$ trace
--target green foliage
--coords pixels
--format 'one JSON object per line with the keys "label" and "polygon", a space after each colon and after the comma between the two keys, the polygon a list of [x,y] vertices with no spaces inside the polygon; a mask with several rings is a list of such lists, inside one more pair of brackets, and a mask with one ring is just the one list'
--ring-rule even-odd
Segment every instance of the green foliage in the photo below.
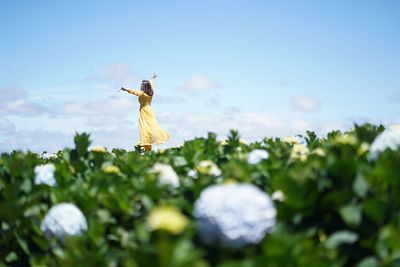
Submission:
{"label": "green foliage", "polygon": [[[352,131],[343,134],[339,131],[331,131],[325,139],[318,138],[314,132],[307,131],[304,137],[308,151],[305,158],[294,158],[292,152],[294,146],[277,138],[247,144],[242,141],[237,131],[231,131],[226,144],[219,143],[214,133],[209,133],[207,137],[188,140],[181,146],[159,151],[144,151],[142,146],[138,145],[131,151],[115,148],[108,152],[89,150],[91,142],[89,133],[76,134],[74,138],[75,147],[61,149],[54,157],[44,158],[36,153],[15,151],[1,154],[0,163],[0,265],[13,266],[185,266],[217,266],[221,267],[240,266],[400,266],[400,151],[385,150],[374,163],[367,159],[367,147],[384,128],[380,125],[356,125]],[[192,212],[194,202],[205,187],[229,180],[252,183],[271,195],[275,192],[282,192],[284,199],[274,199],[277,210],[277,223],[273,231],[267,234],[261,242],[241,249],[227,249],[203,246],[200,242]],[[79,207],[88,220],[88,230],[81,236],[67,237],[65,242],[46,238],[40,228],[42,220],[51,207],[62,202],[70,202]],[[154,208],[166,204],[174,206],[189,219],[189,223],[182,233],[174,234],[161,230],[151,230],[146,222],[148,215]],[[158,182],[158,174],[150,171],[155,162],[170,164],[179,176],[180,184],[179,188],[171,188]],[[34,183],[34,166],[52,162],[56,166],[55,177],[58,186],[38,185]],[[222,177],[197,172],[196,178],[188,175],[202,160],[212,160],[222,171]],[[248,152],[255,149],[268,150],[269,158],[253,165],[247,163]]]}

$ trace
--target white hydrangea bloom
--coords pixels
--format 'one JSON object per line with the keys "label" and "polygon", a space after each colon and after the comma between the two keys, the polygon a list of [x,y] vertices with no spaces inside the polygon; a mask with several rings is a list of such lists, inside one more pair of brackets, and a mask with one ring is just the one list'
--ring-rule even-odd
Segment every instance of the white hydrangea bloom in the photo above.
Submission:
{"label": "white hydrangea bloom", "polygon": [[278,190],[272,193],[274,194],[271,195],[271,199],[274,200],[282,202],[286,199],[285,196],[281,190]]}
{"label": "white hydrangea bloom", "polygon": [[56,185],[56,181],[54,177],[55,168],[54,164],[50,163],[42,165],[37,166],[36,165],[34,169],[35,177],[35,181],[34,179],[35,184],[45,184],[50,186],[54,186]]}
{"label": "white hydrangea bloom", "polygon": [[44,159],[53,159],[58,158],[58,155],[54,153],[50,154],[46,153],[44,153],[40,156]]}
{"label": "white hydrangea bloom", "polygon": [[170,185],[173,187],[178,187],[179,185],[179,178],[175,171],[174,170],[170,165],[161,163],[157,163],[153,165],[152,172],[156,172],[159,173],[159,179],[161,183],[166,185]]}
{"label": "white hydrangea bloom", "polygon": [[41,229],[47,237],[55,236],[62,241],[64,236],[73,236],[80,235],[87,230],[87,222],[85,217],[79,209],[74,204],[70,203],[61,203],[52,207],[46,215],[41,225]]}
{"label": "white hydrangea bloom", "polygon": [[190,177],[194,179],[197,179],[198,177],[197,171],[196,170],[192,170],[192,169],[188,171],[187,175]]}
{"label": "white hydrangea bloom", "polygon": [[224,247],[231,247],[238,248],[250,244],[255,244],[261,241],[265,235],[275,224],[276,210],[272,201],[267,194],[252,184],[233,184],[223,184],[213,185],[203,190],[199,198],[195,201],[193,215],[197,219],[200,238],[206,245],[216,245]]}
{"label": "white hydrangea bloom", "polygon": [[400,129],[400,125],[392,125],[388,128],[391,130],[393,130]]}
{"label": "white hydrangea bloom", "polygon": [[371,160],[373,160],[377,159],[378,155],[386,149],[388,148],[392,150],[397,150],[400,146],[400,129],[394,128],[390,129],[385,130],[377,136],[371,145],[368,158]]}
{"label": "white hydrangea bloom", "polygon": [[256,164],[260,162],[260,161],[264,159],[268,159],[269,155],[267,151],[265,150],[260,149],[256,149],[252,151],[248,154],[248,163],[251,164]]}
{"label": "white hydrangea bloom", "polygon": [[200,173],[205,174],[207,174],[215,176],[220,176],[222,173],[220,169],[218,167],[213,161],[209,160],[204,160],[198,163],[200,164],[197,165],[197,169]]}

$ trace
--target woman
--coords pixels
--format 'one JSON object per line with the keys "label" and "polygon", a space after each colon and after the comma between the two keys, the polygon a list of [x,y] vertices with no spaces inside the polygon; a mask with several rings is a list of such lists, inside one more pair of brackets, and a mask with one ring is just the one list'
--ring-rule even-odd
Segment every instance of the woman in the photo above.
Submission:
{"label": "woman", "polygon": [[156,76],[155,73],[149,82],[147,79],[142,81],[140,89],[142,91],[137,91],[121,87],[121,89],[127,92],[138,96],[138,100],[140,104],[139,115],[139,119],[140,141],[144,147],[146,151],[150,151],[153,144],[160,144],[165,142],[169,139],[170,135],[160,127],[153,110],[151,106],[151,103],[154,92],[154,80]]}

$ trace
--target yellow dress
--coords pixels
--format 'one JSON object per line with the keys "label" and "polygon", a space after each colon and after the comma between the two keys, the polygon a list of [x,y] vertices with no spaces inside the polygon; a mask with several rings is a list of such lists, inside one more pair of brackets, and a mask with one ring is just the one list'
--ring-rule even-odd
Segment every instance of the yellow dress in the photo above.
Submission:
{"label": "yellow dress", "polygon": [[[129,90],[129,92],[138,96],[138,100],[140,104],[139,113],[139,119],[140,141],[143,145],[147,145],[160,144],[165,143],[171,137],[166,131],[161,128],[157,120],[154,112],[151,106],[152,96],[148,96],[147,94],[142,91],[138,92],[139,91]],[[150,80],[151,86],[154,93],[154,87],[153,80]]]}

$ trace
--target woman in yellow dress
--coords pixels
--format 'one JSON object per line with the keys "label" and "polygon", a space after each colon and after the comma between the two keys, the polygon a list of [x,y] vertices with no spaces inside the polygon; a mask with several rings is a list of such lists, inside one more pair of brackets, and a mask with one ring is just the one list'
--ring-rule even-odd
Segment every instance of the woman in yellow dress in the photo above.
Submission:
{"label": "woman in yellow dress", "polygon": [[152,98],[154,93],[154,80],[157,75],[154,74],[150,81],[146,80],[142,81],[140,89],[142,91],[137,91],[121,87],[121,89],[127,92],[138,96],[138,100],[140,104],[139,113],[139,119],[140,141],[144,147],[146,152],[147,151],[151,150],[153,144],[161,144],[167,141],[171,137],[166,131],[161,128],[157,120],[151,105]]}

